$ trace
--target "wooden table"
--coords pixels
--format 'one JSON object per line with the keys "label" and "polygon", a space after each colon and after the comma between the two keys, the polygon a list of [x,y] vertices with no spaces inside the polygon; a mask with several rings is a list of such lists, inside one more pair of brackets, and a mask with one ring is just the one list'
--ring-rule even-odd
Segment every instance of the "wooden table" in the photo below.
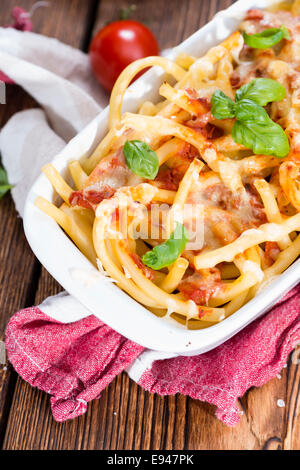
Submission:
{"label": "wooden table", "polygon": [[[56,422],[52,419],[48,395],[33,388],[17,376],[10,366],[0,368],[0,446],[4,449],[168,449],[300,449],[300,406],[297,396],[299,386],[300,368],[290,360],[280,376],[259,389],[251,389],[239,402],[244,413],[239,424],[234,428],[228,428],[215,418],[213,406],[179,395],[164,398],[144,391],[133,382],[123,373],[104,391],[101,398],[90,403],[84,416],[62,424]],[[36,260],[25,239],[21,219],[17,217],[11,197],[7,195],[0,203],[0,340],[4,338],[5,327],[11,315],[19,309],[39,303],[47,296],[57,293],[62,289],[57,283]],[[86,52],[92,36],[99,28],[109,21],[117,19],[120,7],[131,5],[133,0],[50,0],[50,7],[36,10],[33,20],[35,32],[56,38]],[[155,34],[162,48],[176,45],[208,21],[216,12],[234,3],[230,0],[174,0],[166,2],[159,0],[134,0],[137,7],[134,17],[147,24]],[[20,88],[11,85],[7,90],[7,105],[0,105],[0,128],[4,125],[15,112],[37,106],[33,99]],[[28,11],[36,0],[1,0],[0,25],[10,24],[10,11],[16,3]],[[277,399],[283,399],[286,404],[282,409],[277,406]]]}

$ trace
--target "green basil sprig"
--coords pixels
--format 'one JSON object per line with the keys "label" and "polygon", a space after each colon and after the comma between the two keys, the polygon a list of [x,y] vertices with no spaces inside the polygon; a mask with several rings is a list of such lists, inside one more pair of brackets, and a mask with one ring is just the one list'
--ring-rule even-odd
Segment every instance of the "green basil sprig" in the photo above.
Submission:
{"label": "green basil sprig", "polygon": [[212,98],[211,103],[212,107],[211,108],[211,112],[216,119],[225,119],[234,118],[235,116],[235,104],[231,98],[227,96],[220,90],[216,90],[213,95]]}
{"label": "green basil sprig", "polygon": [[158,172],[159,168],[159,160],[157,155],[145,142],[137,140],[133,140],[129,141],[127,140],[124,145],[123,152],[125,157],[126,163],[130,170],[135,174],[141,177],[153,180],[156,176]]}
{"label": "green basil sprig", "polygon": [[245,32],[243,34],[245,44],[253,48],[262,49],[266,49],[271,47],[275,45],[283,39],[291,39],[288,29],[283,25],[279,28],[269,28],[265,30],[260,33],[250,35]]}
{"label": "green basil sprig", "polygon": [[169,266],[175,262],[176,260],[184,250],[189,238],[188,232],[182,223],[176,222],[176,227],[174,231],[168,240],[161,244],[156,246],[151,250],[146,253],[142,258],[142,262],[147,266],[155,270],[159,270],[165,267]]}
{"label": "green basil sprig", "polygon": [[7,174],[4,168],[0,167],[0,199],[12,188],[12,184],[11,186],[8,181]]}
{"label": "green basil sprig", "polygon": [[216,119],[226,119],[235,117],[236,121],[233,127],[232,134],[234,141],[245,146],[247,148],[252,149],[255,154],[273,155],[280,158],[285,157],[289,152],[289,142],[287,137],[281,126],[271,120],[263,106],[272,101],[281,101],[285,96],[285,88],[280,84],[273,80],[265,78],[259,78],[253,80],[239,89],[236,94],[234,101],[218,89],[212,96],[212,107],[211,112]]}
{"label": "green basil sprig", "polygon": [[236,107],[236,121],[233,127],[232,134],[234,141],[243,145],[247,148],[251,148],[255,154],[275,155],[280,158],[285,157],[289,152],[289,142],[287,137],[280,125],[272,121],[264,108],[252,101],[246,99],[239,102]]}
{"label": "green basil sprig", "polygon": [[257,78],[246,84],[236,91],[235,101],[238,102],[244,99],[248,99],[252,101],[261,106],[266,106],[269,102],[276,101],[280,101],[285,98],[286,94],[286,90],[281,84],[274,80],[267,78]]}

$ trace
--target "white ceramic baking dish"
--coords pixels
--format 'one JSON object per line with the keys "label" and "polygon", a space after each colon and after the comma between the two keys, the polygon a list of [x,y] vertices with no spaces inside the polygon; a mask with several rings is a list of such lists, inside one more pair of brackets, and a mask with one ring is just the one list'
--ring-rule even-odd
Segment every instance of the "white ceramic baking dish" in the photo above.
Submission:
{"label": "white ceramic baking dish", "polygon": [[[212,349],[227,340],[248,324],[268,310],[279,298],[299,281],[300,273],[300,260],[296,262],[261,293],[229,318],[205,330],[191,331],[185,329],[175,321],[159,319],[130,297],[114,284],[106,281],[76,247],[53,220],[34,206],[34,200],[39,195],[51,201],[55,196],[51,186],[45,176],[41,175],[34,184],[27,198],[24,220],[25,232],[29,243],[36,256],[49,272],[67,291],[81,302],[85,308],[92,312],[104,322],[123,335],[140,344],[151,349],[188,355],[202,353]],[[171,50],[167,56],[173,59],[180,52],[185,52],[195,56],[201,56],[211,47],[219,43],[235,30],[247,10],[254,7],[262,8],[277,2],[265,0],[240,0],[224,11],[217,14],[213,20],[177,47]],[[78,159],[85,153],[90,154],[107,130],[108,109],[106,109],[71,141],[52,162],[58,171],[64,174],[69,160]],[[124,110],[135,111],[140,103],[147,99],[155,100],[158,95],[157,91],[164,78],[164,73],[157,69],[152,69],[132,85],[125,98]]]}

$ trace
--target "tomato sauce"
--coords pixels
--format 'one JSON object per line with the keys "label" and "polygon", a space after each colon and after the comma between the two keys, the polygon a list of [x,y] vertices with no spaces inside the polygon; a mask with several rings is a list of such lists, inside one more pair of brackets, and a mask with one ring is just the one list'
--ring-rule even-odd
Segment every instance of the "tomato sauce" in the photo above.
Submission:
{"label": "tomato sauce", "polygon": [[199,273],[195,273],[180,282],[178,289],[184,296],[187,299],[193,300],[197,305],[206,305],[214,293],[219,291],[222,287],[221,275],[218,268],[210,268],[212,269],[203,270]]}
{"label": "tomato sauce", "polygon": [[135,253],[130,253],[130,257],[132,258],[136,265],[143,273],[149,280],[153,281],[154,277],[154,271],[143,264],[139,256]]}
{"label": "tomato sauce", "polygon": [[163,189],[177,191],[180,182],[183,176],[184,175],[175,168],[170,168],[166,169],[161,169],[156,177],[155,181],[159,183],[160,183],[160,188]]}
{"label": "tomato sauce", "polygon": [[98,204],[104,200],[104,199],[108,199],[114,195],[115,191],[114,189],[108,186],[104,186],[102,190],[98,191],[94,190],[89,190],[73,191],[70,196],[69,201],[72,206],[80,206],[88,209],[95,210]]}
{"label": "tomato sauce", "polygon": [[280,249],[277,243],[275,242],[266,242],[265,245],[265,249],[264,256],[267,266],[271,266],[276,260],[280,252]]}

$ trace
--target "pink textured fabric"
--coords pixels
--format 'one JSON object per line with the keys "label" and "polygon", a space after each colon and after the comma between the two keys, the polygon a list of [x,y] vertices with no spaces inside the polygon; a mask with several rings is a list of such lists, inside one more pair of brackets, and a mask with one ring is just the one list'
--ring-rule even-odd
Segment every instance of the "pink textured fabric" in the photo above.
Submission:
{"label": "pink textured fabric", "polygon": [[[126,339],[92,316],[71,324],[63,324],[48,317],[35,306],[16,313],[9,322],[6,332],[6,346],[9,359],[18,373],[32,385],[50,394],[53,414],[56,421],[63,421],[83,414],[86,410],[88,401],[100,397],[100,393],[116,376],[133,362],[144,351],[142,347]],[[190,357],[179,357],[154,362],[151,370],[145,371],[139,381],[140,385],[151,392],[163,395],[180,393],[217,405],[216,416],[228,425],[234,425],[238,422],[240,414],[236,402],[251,386],[261,386],[276,375],[283,367],[289,354],[300,341],[300,283],[267,314],[254,322],[227,342],[206,354]]]}
{"label": "pink textured fabric", "polygon": [[6,27],[10,27],[23,31],[32,31],[33,27],[30,13],[26,12],[23,8],[17,6],[13,8],[12,13],[13,22],[11,25],[7,25]]}
{"label": "pink textured fabric", "polygon": [[198,356],[188,357],[179,357],[163,361],[156,361],[151,370],[145,372],[139,381],[140,385],[151,392],[163,395],[169,395],[180,393],[202,401],[206,401],[217,406],[216,416],[226,424],[230,426],[237,424],[240,418],[240,413],[236,401],[252,386],[261,386],[277,375],[285,364],[289,354],[300,341],[300,283],[296,288],[292,290],[267,314],[262,318],[258,319],[232,338],[222,345],[207,353]]}
{"label": "pink textured fabric", "polygon": [[6,332],[6,346],[9,359],[18,373],[28,382],[51,395],[51,405],[54,418],[58,421],[63,421],[84,414],[87,408],[87,402],[95,398],[99,398],[101,391],[141,353],[144,348],[126,339],[107,326],[94,316],[90,316],[74,323],[63,324],[48,317],[39,308],[33,307],[22,310],[15,314],[9,322]]}
{"label": "pink textured fabric", "polygon": [[[30,14],[28,13],[20,7],[19,8],[18,6],[13,8],[12,13],[13,23],[4,27],[11,27],[21,31],[32,31],[33,27],[32,22],[30,18]],[[14,81],[13,81],[6,75],[0,71],[0,81],[4,82],[8,84],[14,84]]]}

